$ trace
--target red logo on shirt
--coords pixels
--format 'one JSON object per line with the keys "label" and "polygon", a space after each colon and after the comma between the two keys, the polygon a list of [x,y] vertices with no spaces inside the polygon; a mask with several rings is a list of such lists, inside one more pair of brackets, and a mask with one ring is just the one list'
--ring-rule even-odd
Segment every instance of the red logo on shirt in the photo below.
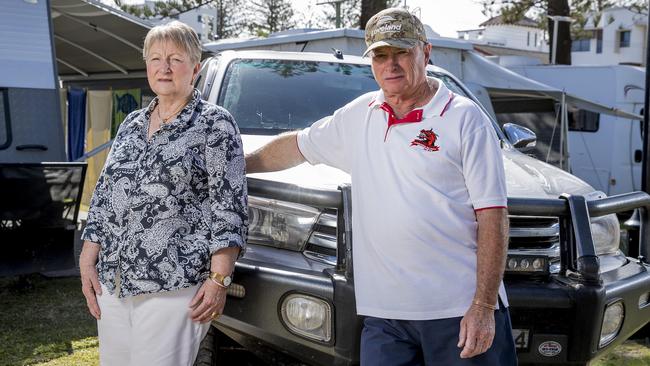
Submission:
{"label": "red logo on shirt", "polygon": [[434,146],[438,138],[438,135],[434,133],[432,129],[426,130],[422,129],[417,138],[412,141],[410,146],[422,146],[425,150],[430,151],[439,151],[439,146]]}

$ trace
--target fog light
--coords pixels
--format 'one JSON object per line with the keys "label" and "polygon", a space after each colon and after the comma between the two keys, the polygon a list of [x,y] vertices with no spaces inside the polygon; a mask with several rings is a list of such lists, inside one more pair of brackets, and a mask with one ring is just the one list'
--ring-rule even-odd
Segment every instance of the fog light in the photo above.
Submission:
{"label": "fog light", "polygon": [[535,255],[512,253],[508,255],[507,265],[505,272],[509,274],[545,275],[549,275],[549,261],[548,257]]}
{"label": "fog light", "polygon": [[291,294],[284,298],[281,307],[281,311],[282,319],[286,327],[293,333],[315,340],[327,342],[331,341],[331,306],[325,301],[308,295],[298,294]]}
{"label": "fog light", "polygon": [[601,331],[599,344],[599,348],[602,348],[612,342],[616,337],[623,323],[624,317],[624,307],[622,301],[617,301],[607,306],[603,317],[603,322],[601,327]]}
{"label": "fog light", "polygon": [[650,301],[650,293],[644,293],[639,297],[639,301],[638,302],[639,308],[642,308],[647,307]]}

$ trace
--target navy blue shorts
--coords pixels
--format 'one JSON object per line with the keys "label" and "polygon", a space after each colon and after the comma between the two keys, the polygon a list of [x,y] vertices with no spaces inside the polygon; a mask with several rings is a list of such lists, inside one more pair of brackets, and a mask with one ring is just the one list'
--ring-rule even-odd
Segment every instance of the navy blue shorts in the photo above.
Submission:
{"label": "navy blue shorts", "polygon": [[461,321],[462,317],[436,320],[411,321],[407,320],[394,320],[369,317],[365,318],[361,339],[361,352],[360,357],[362,366],[414,366],[421,365],[432,366],[436,365],[445,366],[465,365],[498,366],[506,366],[517,365],[516,351],[512,334],[509,313],[507,307],[501,306],[499,310],[495,311],[495,336],[492,346],[484,353],[468,359],[460,359],[461,348],[457,347]]}

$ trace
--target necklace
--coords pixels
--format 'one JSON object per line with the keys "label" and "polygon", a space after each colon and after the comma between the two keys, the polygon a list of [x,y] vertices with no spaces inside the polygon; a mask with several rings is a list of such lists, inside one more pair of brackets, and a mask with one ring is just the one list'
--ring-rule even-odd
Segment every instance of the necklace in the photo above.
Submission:
{"label": "necklace", "polygon": [[186,101],[186,102],[180,105],[175,111],[170,114],[165,118],[162,117],[160,113],[160,105],[157,106],[157,110],[156,108],[158,118],[163,122],[161,123],[166,123],[174,116],[184,107],[186,106],[189,101]]}

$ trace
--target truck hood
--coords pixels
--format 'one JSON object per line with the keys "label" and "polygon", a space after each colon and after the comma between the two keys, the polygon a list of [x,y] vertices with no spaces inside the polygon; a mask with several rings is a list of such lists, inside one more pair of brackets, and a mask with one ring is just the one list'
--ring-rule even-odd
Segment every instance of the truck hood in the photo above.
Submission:
{"label": "truck hood", "polygon": [[[549,198],[558,198],[560,194],[567,193],[578,195],[591,195],[595,193],[593,188],[580,179],[564,171],[510,148],[504,148],[503,157],[506,174],[508,197]],[[322,164],[314,165],[303,163],[293,168],[278,172],[249,174],[250,177],[293,184],[308,188],[335,189],[340,185],[351,181],[348,174],[340,170]],[[245,153],[251,153],[271,140],[276,136],[242,135]]]}

